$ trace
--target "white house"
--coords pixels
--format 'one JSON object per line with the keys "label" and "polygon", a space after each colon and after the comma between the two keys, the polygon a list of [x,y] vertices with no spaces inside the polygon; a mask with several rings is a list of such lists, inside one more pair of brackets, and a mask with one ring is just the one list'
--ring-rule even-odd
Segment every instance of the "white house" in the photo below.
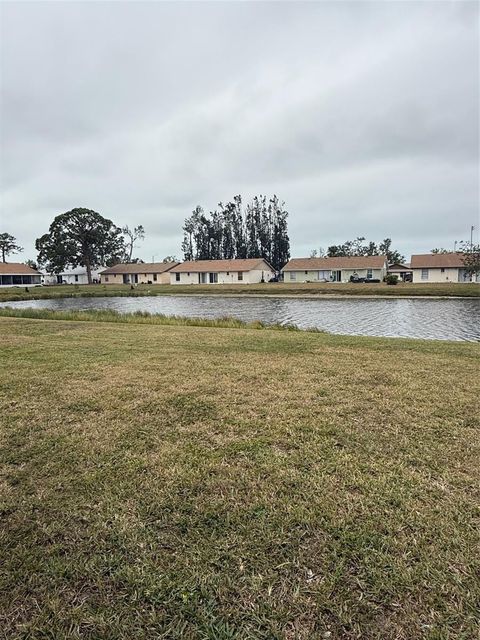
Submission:
{"label": "white house", "polygon": [[0,262],[0,287],[25,286],[32,286],[41,285],[41,275],[38,271],[23,263],[6,263]]}
{"label": "white house", "polygon": [[413,283],[442,283],[451,282],[455,283],[462,282],[480,282],[480,276],[473,277],[465,271],[462,252],[439,254],[420,254],[411,256],[411,269],[413,273]]}
{"label": "white house", "polygon": [[332,257],[310,258],[292,258],[283,268],[284,282],[289,283],[324,282],[349,282],[351,278],[364,278],[368,280],[383,280],[387,272],[387,256],[362,256],[360,257]]}
{"label": "white house", "polygon": [[170,284],[169,271],[179,263],[177,262],[162,262],[160,263],[124,263],[115,265],[104,270],[100,273],[101,283],[104,284]]}
{"label": "white house", "polygon": [[209,260],[186,261],[170,269],[170,284],[249,284],[267,282],[275,275],[273,267],[260,257],[251,259]]}
{"label": "white house", "polygon": [[[88,284],[88,279],[86,267],[78,267],[65,270],[58,274],[42,274],[42,283],[46,285],[69,284],[77,284],[81,285]],[[100,271],[105,267],[101,266],[91,271],[92,282],[96,283],[100,282]]]}

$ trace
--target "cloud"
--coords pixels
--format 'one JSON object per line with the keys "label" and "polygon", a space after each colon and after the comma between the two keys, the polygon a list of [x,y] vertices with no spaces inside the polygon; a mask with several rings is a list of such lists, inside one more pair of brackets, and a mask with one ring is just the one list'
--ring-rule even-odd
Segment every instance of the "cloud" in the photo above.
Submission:
{"label": "cloud", "polygon": [[148,235],[138,252],[144,259],[179,252],[182,221],[198,203],[207,210],[241,192],[246,198],[258,193],[278,193],[290,212],[290,233],[294,255],[360,235],[375,239],[391,236],[403,253],[426,251],[438,244],[449,246],[467,235],[471,224],[478,222],[479,200],[478,6],[473,3],[107,3],[3,3],[1,58],[2,92],[1,148],[2,227],[17,236],[32,257],[34,239],[45,232],[54,216],[77,205],[93,208],[120,224],[144,224]]}

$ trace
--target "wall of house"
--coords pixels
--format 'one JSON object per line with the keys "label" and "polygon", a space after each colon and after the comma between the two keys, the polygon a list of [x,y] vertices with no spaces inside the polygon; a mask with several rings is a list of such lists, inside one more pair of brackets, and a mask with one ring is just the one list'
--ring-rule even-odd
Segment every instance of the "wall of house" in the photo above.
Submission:
{"label": "wall of house", "polygon": [[422,279],[422,269],[415,268],[413,270],[413,283],[434,283],[455,282],[459,281],[459,268],[445,268],[442,272],[442,268],[428,268],[428,279]]}
{"label": "wall of house", "polygon": [[[138,273],[138,284],[170,284],[170,274],[168,272],[154,274],[150,273]],[[101,284],[123,284],[123,274],[107,274],[101,276]],[[126,284],[135,284],[135,274],[127,274],[129,278],[129,282]]]}
{"label": "wall of house", "polygon": [[[330,281],[330,270],[323,270],[321,271],[315,270],[309,271],[288,271],[284,272],[284,282],[298,283],[313,282],[321,282]],[[341,276],[342,282],[348,282],[351,276],[355,274],[359,277],[363,278],[367,278],[367,269],[341,269]],[[386,274],[386,269],[372,269],[371,278],[383,280],[383,278]]]}
{"label": "wall of house", "polygon": [[[252,284],[261,282],[262,278],[267,282],[272,278],[274,274],[268,267],[263,270],[261,269],[252,270],[243,272],[243,280],[238,280],[238,271],[222,272],[217,272],[218,284]],[[170,273],[170,284],[199,284],[199,276],[198,272],[185,273]],[[209,272],[207,271],[205,284],[210,284],[209,279]],[[180,277],[179,281],[176,280],[178,274]]]}

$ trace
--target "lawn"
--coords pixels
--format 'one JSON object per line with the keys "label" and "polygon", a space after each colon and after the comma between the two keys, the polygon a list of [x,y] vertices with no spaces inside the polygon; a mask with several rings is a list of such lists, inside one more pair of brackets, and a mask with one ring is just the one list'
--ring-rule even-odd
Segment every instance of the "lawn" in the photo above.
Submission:
{"label": "lawn", "polygon": [[280,283],[261,283],[248,285],[138,285],[133,288],[129,285],[68,285],[37,287],[11,287],[0,288],[0,302],[29,299],[85,296],[127,296],[200,294],[217,295],[238,295],[319,296],[331,295],[338,296],[430,296],[453,297],[480,297],[480,285],[476,283],[415,284],[409,283],[402,283],[392,286],[381,283],[362,284],[344,283],[310,283],[302,284]]}
{"label": "lawn", "polygon": [[305,332],[34,319],[1,317],[0,326],[2,366],[0,376],[0,637],[11,639],[266,639],[469,640],[479,636],[480,405],[479,344],[345,337]]}

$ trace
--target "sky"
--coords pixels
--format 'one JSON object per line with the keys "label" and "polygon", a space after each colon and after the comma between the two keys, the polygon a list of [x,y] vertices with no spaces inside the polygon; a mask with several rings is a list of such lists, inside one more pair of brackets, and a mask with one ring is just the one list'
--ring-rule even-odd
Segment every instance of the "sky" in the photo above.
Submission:
{"label": "sky", "polygon": [[92,208],[120,226],[144,225],[147,235],[134,254],[147,262],[171,255],[181,258],[182,222],[198,204],[208,212],[240,193],[245,201],[257,194],[278,195],[288,209],[292,257],[308,256],[312,250],[361,236],[376,242],[391,236],[394,246],[407,257],[439,247],[453,249],[455,241],[469,240],[471,225],[478,242],[480,223],[479,146],[479,6],[478,2],[384,1],[374,2],[0,2],[0,231],[14,234],[26,251],[9,260],[35,258],[34,240],[46,232],[54,217],[75,207]]}

